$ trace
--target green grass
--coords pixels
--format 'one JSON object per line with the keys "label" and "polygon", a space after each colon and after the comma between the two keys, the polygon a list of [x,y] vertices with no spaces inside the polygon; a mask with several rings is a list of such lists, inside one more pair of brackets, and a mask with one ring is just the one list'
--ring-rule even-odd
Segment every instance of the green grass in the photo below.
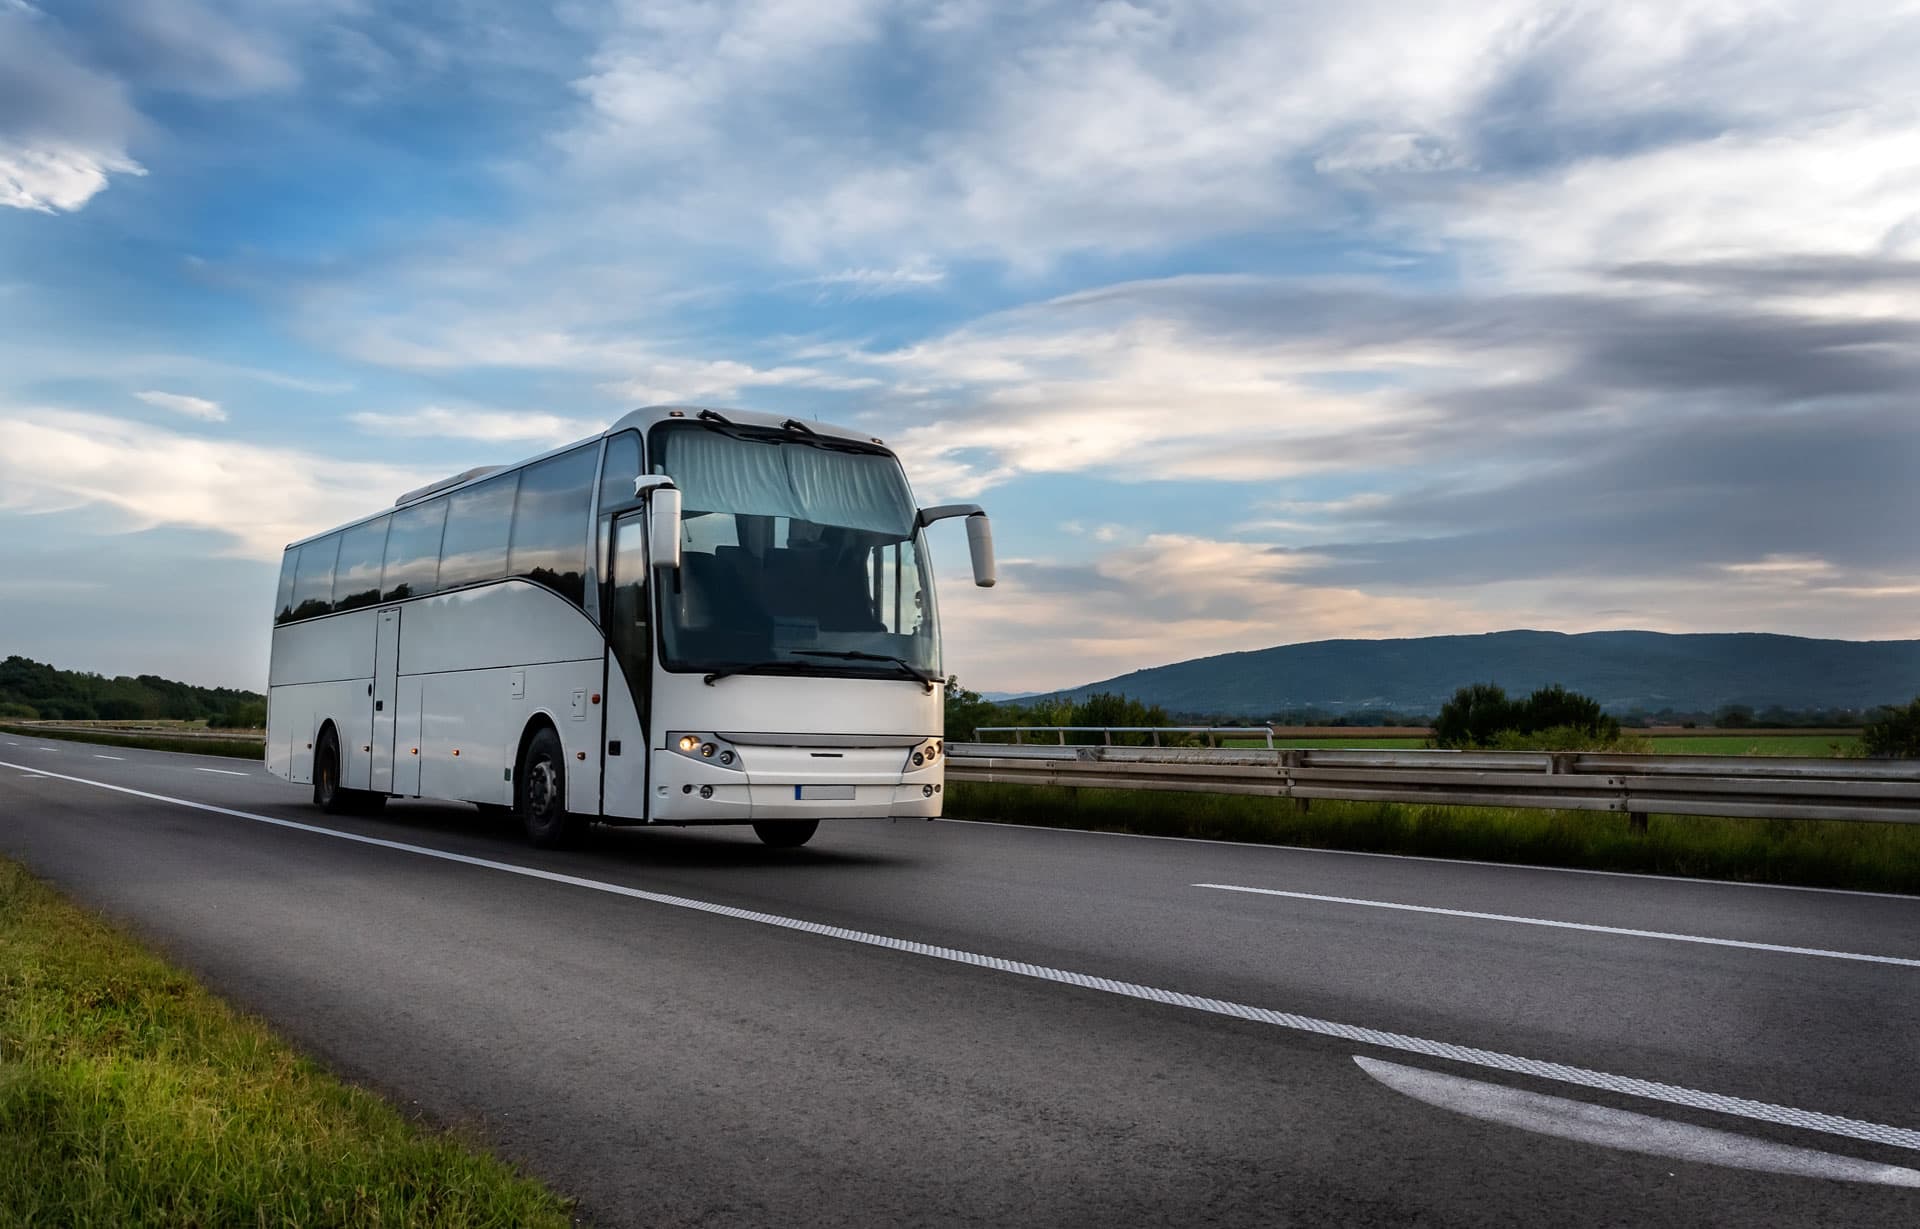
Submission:
{"label": "green grass", "polygon": [[37,726],[0,724],[0,732],[29,737],[151,750],[188,753],[261,761],[264,756],[264,743],[256,739],[230,739],[211,737],[169,737],[162,735],[128,735],[99,730],[55,730]]}
{"label": "green grass", "polygon": [[946,789],[947,816],[1061,827],[1688,876],[1920,894],[1920,824],[1651,816],[1647,833],[1632,833],[1626,816],[1608,813],[1429,806],[1316,800],[1305,813],[1291,800],[1242,796],[950,782]]}
{"label": "green grass", "polygon": [[568,1203],[465,1140],[415,1125],[372,1094],[342,1084],[280,1041],[261,1022],[235,1013],[192,980],[38,883],[17,865],[0,859],[0,1224],[27,1226],[563,1226],[569,1223]]}

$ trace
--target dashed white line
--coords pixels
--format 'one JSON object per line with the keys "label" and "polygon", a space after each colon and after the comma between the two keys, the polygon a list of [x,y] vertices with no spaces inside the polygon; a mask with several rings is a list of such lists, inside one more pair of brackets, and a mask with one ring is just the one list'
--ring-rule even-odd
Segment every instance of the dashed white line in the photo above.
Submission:
{"label": "dashed white line", "polygon": [[249,773],[243,772],[202,767],[194,767],[193,770],[205,773],[244,777],[254,775]]}
{"label": "dashed white line", "polygon": [[1847,952],[1814,948],[1518,916],[1339,896],[1226,884],[1197,883],[1193,887],[1292,899],[1523,925],[1754,950],[1777,953],[1913,967],[1920,967],[1920,959]]}
{"label": "dashed white line", "polygon": [[[1321,1036],[1745,1118],[1920,1151],[1920,1128],[1897,1126],[1632,1077],[1191,994],[701,900],[308,824],[63,774],[49,773],[50,777],[126,795],[330,838],[807,934],[1053,983]],[[0,760],[0,767],[25,768]]]}
{"label": "dashed white line", "polygon": [[114,761],[124,761],[124,757],[114,756],[95,753],[93,758]]}

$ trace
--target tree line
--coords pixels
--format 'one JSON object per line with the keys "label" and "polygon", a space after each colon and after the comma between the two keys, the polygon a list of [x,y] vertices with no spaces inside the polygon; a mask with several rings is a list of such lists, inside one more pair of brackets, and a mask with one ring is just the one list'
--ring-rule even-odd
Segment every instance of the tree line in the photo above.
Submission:
{"label": "tree line", "polygon": [[0,719],[31,720],[203,720],[224,728],[254,728],[265,724],[265,698],[257,692],[228,688],[206,688],[150,675],[109,677],[94,673],[63,670],[16,654],[0,662]]}

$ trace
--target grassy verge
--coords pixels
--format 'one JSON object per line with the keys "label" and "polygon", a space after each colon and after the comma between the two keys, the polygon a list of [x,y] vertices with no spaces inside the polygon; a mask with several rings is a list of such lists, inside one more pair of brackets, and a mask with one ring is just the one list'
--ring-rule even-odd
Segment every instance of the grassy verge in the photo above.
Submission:
{"label": "grassy verge", "polygon": [[100,730],[57,730],[25,725],[0,724],[0,732],[29,737],[143,749],[228,757],[260,761],[264,755],[264,743],[258,740],[205,737],[170,737],[163,735],[129,735]]}
{"label": "grassy verge", "polygon": [[954,782],[947,786],[945,813],[949,816],[1047,826],[1523,863],[1920,894],[1920,825],[1876,823],[1651,816],[1646,834],[1630,832],[1626,816],[1603,813],[1317,801],[1303,814],[1290,799]]}
{"label": "grassy verge", "polygon": [[[1829,757],[1859,755],[1860,741],[1857,734],[1793,735],[1768,734],[1752,735],[1644,735],[1638,730],[1627,730],[1630,737],[1648,737],[1656,754],[1741,755]],[[1354,736],[1275,739],[1274,746],[1288,748],[1359,749],[1419,749],[1430,744],[1423,738],[1371,738],[1358,733]],[[1224,745],[1236,747],[1265,747],[1265,739],[1224,739]]]}
{"label": "grassy verge", "polygon": [[458,1138],[413,1126],[375,1096],[342,1084],[278,1040],[258,1021],[238,1015],[187,977],[51,892],[16,865],[0,859],[0,1223],[15,1225],[563,1226],[570,1222],[565,1201]]}

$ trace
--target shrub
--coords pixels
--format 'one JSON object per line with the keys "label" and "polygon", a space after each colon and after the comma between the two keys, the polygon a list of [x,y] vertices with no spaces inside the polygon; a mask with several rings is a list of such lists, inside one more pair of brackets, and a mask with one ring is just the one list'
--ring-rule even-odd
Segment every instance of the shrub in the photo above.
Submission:
{"label": "shrub", "polygon": [[1862,729],[1861,744],[1866,755],[1878,758],[1920,758],[1920,696],[1904,707],[1886,706]]}
{"label": "shrub", "polygon": [[1516,751],[1602,751],[1635,754],[1652,754],[1656,750],[1650,737],[1622,736],[1616,731],[1608,733],[1573,725],[1559,725],[1536,731],[1505,730],[1497,733],[1490,745],[1492,749]]}
{"label": "shrub", "polygon": [[39,711],[30,705],[16,702],[0,702],[0,719],[34,720],[39,718]]}
{"label": "shrub", "polygon": [[1434,724],[1436,745],[1460,749],[1498,746],[1508,749],[1558,750],[1597,750],[1617,745],[1621,736],[1618,720],[1604,713],[1598,702],[1557,684],[1538,689],[1521,702],[1511,701],[1500,686],[1485,682],[1460,689],[1442,708]]}
{"label": "shrub", "polygon": [[1439,747],[1460,749],[1485,746],[1502,731],[1517,728],[1519,721],[1515,708],[1502,687],[1491,683],[1480,683],[1459,689],[1451,699],[1443,705],[1434,723],[1434,740]]}

